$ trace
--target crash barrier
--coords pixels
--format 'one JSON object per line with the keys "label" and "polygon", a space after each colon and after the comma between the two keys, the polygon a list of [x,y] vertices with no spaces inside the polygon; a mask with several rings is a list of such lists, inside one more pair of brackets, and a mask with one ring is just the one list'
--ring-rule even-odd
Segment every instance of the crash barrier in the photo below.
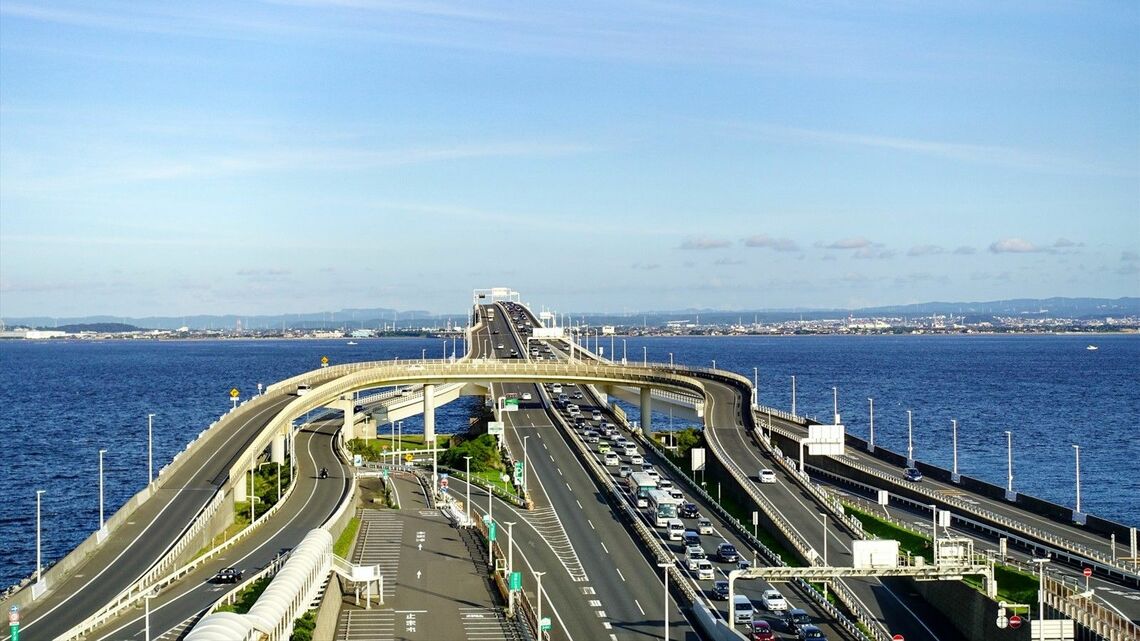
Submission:
{"label": "crash barrier", "polygon": [[700,637],[714,641],[747,641],[747,637],[735,629],[734,625],[729,625],[725,620],[701,603],[697,603],[692,608],[693,619],[699,629],[703,633]]}
{"label": "crash barrier", "polygon": [[[1134,585],[1140,584],[1140,576],[1133,567],[1112,556],[1027,524],[1023,521],[1010,518],[985,509],[979,505],[924,486],[920,483],[904,482],[901,478],[848,457],[826,457],[835,462],[885,483],[885,487],[904,488],[908,491],[928,498],[932,502],[952,507],[964,513],[971,514],[1001,528],[1001,531],[1020,534],[1022,538],[1049,545],[1057,551],[1058,558],[1066,559],[1072,562],[1091,565],[1106,574],[1116,576]],[[773,424],[769,429],[794,443],[801,435],[781,424]],[[801,418],[790,419],[780,416],[799,425],[806,425],[807,421]]]}
{"label": "crash barrier", "polygon": [[231,641],[237,639],[263,638],[267,641],[277,641],[290,638],[297,615],[306,610],[329,575],[332,555],[332,536],[327,530],[316,529],[309,532],[302,541],[289,555],[283,566],[274,576],[270,584],[246,614],[236,616],[232,613],[212,613],[202,618],[183,639],[186,641]]}

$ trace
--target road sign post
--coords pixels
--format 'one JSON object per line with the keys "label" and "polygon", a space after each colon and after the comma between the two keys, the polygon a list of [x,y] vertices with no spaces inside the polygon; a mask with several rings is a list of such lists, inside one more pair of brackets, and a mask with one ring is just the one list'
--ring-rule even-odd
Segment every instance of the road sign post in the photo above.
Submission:
{"label": "road sign post", "polygon": [[20,626],[19,621],[20,620],[19,613],[19,606],[14,605],[10,607],[8,616],[9,620],[10,632],[11,641],[19,641],[19,630]]}
{"label": "road sign post", "polygon": [[236,388],[231,388],[230,393],[231,399],[233,403],[233,408],[237,409],[236,408],[237,404],[239,400],[239,390]]}
{"label": "road sign post", "polygon": [[488,527],[488,531],[489,541],[493,542],[496,541],[496,523],[492,521]]}
{"label": "road sign post", "polygon": [[524,465],[522,461],[516,461],[514,467],[514,483],[521,486],[524,472]]}
{"label": "road sign post", "polygon": [[543,617],[540,621],[540,631],[549,631],[552,629],[552,625],[550,617]]}
{"label": "road sign post", "polygon": [[329,360],[327,356],[322,356],[321,359],[321,367],[324,368],[324,367],[328,367],[329,364]]}
{"label": "road sign post", "polygon": [[518,591],[522,589],[522,581],[521,572],[516,571],[511,573],[509,577],[509,587],[510,591]]}

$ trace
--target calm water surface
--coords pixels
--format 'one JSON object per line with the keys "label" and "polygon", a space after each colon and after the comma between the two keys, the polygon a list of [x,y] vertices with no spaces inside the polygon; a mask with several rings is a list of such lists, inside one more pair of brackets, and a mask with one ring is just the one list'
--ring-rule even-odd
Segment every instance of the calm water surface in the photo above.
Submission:
{"label": "calm water surface", "polygon": [[[906,409],[914,410],[915,458],[949,467],[951,419],[959,420],[959,471],[1004,484],[1006,455],[1004,429],[1013,431],[1015,489],[1071,506],[1074,494],[1073,443],[1081,445],[1083,510],[1140,525],[1140,483],[1134,470],[1140,452],[1140,336],[915,336],[707,337],[626,339],[629,360],[647,358],[696,365],[712,364],[750,376],[759,367],[761,403],[789,409],[792,375],[796,375],[798,412],[823,419],[831,414],[832,387],[839,387],[840,411],[851,432],[866,437],[868,397],[875,398],[876,443],[902,453],[906,447]],[[155,470],[168,462],[194,436],[229,408],[228,390],[237,386],[244,398],[256,392],[257,382],[267,384],[312,369],[324,354],[334,363],[395,358],[442,357],[445,343],[438,339],[358,339],[355,346],[343,341],[298,341],[72,342],[0,341],[0,442],[5,458],[0,475],[0,581],[6,587],[35,570],[35,489],[43,489],[44,563],[60,558],[98,527],[97,450],[105,447],[106,512],[108,516],[146,484],[146,414],[155,413]],[[436,413],[441,432],[463,431],[476,399],[465,399]],[[421,420],[405,421],[407,432],[423,431]],[[623,341],[615,339],[612,345],[620,357]],[[1084,349],[1090,341],[1100,346],[1096,352]],[[654,418],[659,426],[669,422],[666,415]]]}

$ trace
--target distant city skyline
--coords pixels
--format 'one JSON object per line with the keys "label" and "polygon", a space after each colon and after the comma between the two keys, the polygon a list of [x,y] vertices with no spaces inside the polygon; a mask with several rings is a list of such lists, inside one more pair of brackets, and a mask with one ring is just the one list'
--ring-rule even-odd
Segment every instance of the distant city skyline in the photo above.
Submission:
{"label": "distant city skyline", "polygon": [[0,317],[271,315],[311,310],[382,306],[445,313],[464,307],[476,287],[511,286],[535,304],[568,310],[851,308],[932,301],[1140,296],[1140,6],[1135,3],[811,3],[683,2],[664,4],[343,1],[335,0],[171,5],[52,0],[0,6]]}

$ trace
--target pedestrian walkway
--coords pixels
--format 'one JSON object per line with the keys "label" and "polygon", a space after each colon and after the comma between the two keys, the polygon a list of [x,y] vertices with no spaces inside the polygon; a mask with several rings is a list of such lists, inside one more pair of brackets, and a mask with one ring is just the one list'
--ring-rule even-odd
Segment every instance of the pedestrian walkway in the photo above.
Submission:
{"label": "pedestrian walkway", "polygon": [[434,641],[445,639],[472,641],[517,641],[521,639],[515,625],[506,618],[505,609],[498,601],[488,578],[485,552],[470,531],[456,529],[439,510],[428,507],[420,485],[413,479],[394,477],[403,503],[403,510],[364,510],[352,562],[359,564],[376,564],[381,566],[384,577],[384,602],[369,609],[356,606],[348,595],[341,608],[336,634],[337,641]]}

